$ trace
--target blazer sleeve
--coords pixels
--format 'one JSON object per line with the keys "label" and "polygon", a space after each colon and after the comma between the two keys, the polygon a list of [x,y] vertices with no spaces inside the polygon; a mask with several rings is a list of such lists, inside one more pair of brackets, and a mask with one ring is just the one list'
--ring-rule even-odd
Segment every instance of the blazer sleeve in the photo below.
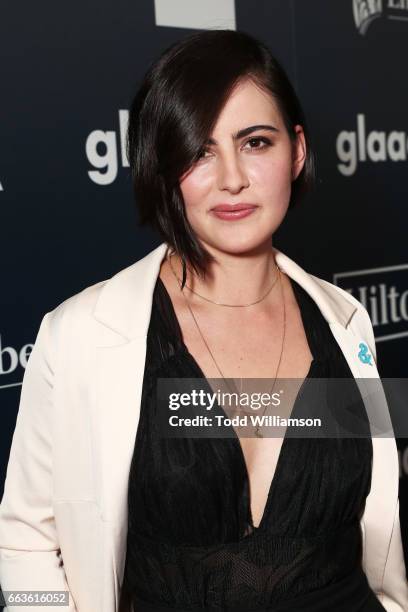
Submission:
{"label": "blazer sleeve", "polygon": [[379,598],[387,612],[408,612],[408,584],[401,537],[399,510],[399,501],[398,501],[395,514],[393,528],[384,574],[382,591]]}
{"label": "blazer sleeve", "polygon": [[[384,608],[389,612],[408,612],[408,584],[407,575],[404,557],[400,524],[399,507],[399,501],[397,501],[391,538],[384,570],[381,591],[376,593]],[[363,304],[348,292],[336,285],[333,285],[341,294],[352,302],[358,308],[358,321],[357,328],[359,333],[363,333],[375,362],[377,366],[377,355],[374,330],[370,316]],[[367,558],[364,562],[364,571],[370,565],[371,559]],[[363,539],[365,536],[363,523]]]}
{"label": "blazer sleeve", "polygon": [[[69,605],[63,608],[68,612],[77,612],[67,581],[59,547],[52,500],[52,463],[53,391],[53,355],[50,330],[51,313],[47,313],[42,320],[25,370],[16,422],[7,469],[4,491],[0,507],[0,584],[3,591],[68,591]],[[61,609],[61,605],[33,606],[27,605],[24,609],[53,612]],[[5,610],[19,612],[22,606],[10,605]]]}
{"label": "blazer sleeve", "polygon": [[[408,582],[403,550],[400,522],[399,505],[399,500],[398,500],[395,513],[391,538],[383,577],[382,590],[378,595],[382,604],[388,612],[408,612]],[[360,304],[365,317],[368,334],[367,342],[377,365],[377,357],[375,339],[372,323],[367,310]]]}

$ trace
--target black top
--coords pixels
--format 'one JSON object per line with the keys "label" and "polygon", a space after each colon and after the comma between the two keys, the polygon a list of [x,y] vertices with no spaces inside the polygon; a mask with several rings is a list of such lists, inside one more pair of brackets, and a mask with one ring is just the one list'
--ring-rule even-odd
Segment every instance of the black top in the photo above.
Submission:
{"label": "black top", "polygon": [[[181,330],[168,292],[159,276],[155,288],[149,329],[140,415],[129,479],[129,516],[126,559],[121,610],[130,610],[129,601],[133,601],[135,612],[146,610],[232,610],[236,611],[287,610],[367,612],[384,609],[370,588],[362,567],[362,539],[360,524],[371,482],[372,438],[284,438],[260,526],[255,528],[251,519],[248,473],[238,435],[227,438],[163,438],[159,433],[155,416],[157,378],[185,377],[206,378],[183,342]],[[290,279],[300,310],[313,361],[305,381],[315,377],[354,377],[326,321],[314,301],[298,283]],[[364,404],[359,394],[360,401],[355,408],[367,419]]]}

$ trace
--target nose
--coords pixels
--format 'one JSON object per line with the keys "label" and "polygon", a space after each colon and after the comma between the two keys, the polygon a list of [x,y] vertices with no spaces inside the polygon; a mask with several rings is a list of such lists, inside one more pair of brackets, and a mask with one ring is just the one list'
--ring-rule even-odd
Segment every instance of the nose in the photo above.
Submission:
{"label": "nose", "polygon": [[232,193],[239,193],[243,188],[248,187],[249,183],[248,177],[244,166],[236,154],[232,153],[230,156],[218,159],[218,188],[221,190],[227,190]]}

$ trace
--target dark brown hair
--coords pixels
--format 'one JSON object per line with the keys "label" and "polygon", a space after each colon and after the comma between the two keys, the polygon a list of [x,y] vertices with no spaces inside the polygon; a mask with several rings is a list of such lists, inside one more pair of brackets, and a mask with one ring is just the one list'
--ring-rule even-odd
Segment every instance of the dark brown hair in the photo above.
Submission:
{"label": "dark brown hair", "polygon": [[221,110],[237,83],[248,78],[272,96],[278,107],[290,138],[295,141],[294,125],[301,124],[304,130],[306,145],[306,160],[301,172],[293,183],[289,208],[293,208],[302,194],[310,189],[314,182],[315,174],[314,157],[304,115],[296,94],[285,72],[266,45],[244,32],[228,30],[205,30],[185,37],[165,50],[149,67],[130,107],[127,137],[127,152],[141,225],[150,224],[181,258],[183,265],[183,286],[186,278],[186,264],[190,265],[199,275],[204,276],[208,263],[213,258],[198,241],[186,217],[184,203],[179,183],[180,177],[194,164],[211,133]]}

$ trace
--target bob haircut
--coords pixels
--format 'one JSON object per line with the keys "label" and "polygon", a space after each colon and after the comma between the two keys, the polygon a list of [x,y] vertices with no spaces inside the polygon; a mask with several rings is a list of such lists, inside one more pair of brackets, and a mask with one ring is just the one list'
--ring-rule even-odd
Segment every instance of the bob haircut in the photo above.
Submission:
{"label": "bob haircut", "polygon": [[303,125],[307,153],[304,166],[297,179],[293,181],[289,208],[293,208],[302,194],[312,187],[315,177],[314,157],[304,115],[296,94],[285,72],[266,45],[244,32],[220,29],[200,31],[184,38],[164,50],[157,60],[150,65],[130,106],[126,145],[136,203],[139,210],[140,225],[150,224],[181,258],[183,267],[182,288],[186,280],[186,265],[191,266],[199,276],[204,277],[209,262],[214,258],[198,241],[186,216],[184,202],[179,184],[180,178],[195,162],[209,137],[219,114],[233,89],[239,82],[249,79],[272,96],[277,105],[290,138],[294,141],[296,137],[293,127],[297,124]]}

